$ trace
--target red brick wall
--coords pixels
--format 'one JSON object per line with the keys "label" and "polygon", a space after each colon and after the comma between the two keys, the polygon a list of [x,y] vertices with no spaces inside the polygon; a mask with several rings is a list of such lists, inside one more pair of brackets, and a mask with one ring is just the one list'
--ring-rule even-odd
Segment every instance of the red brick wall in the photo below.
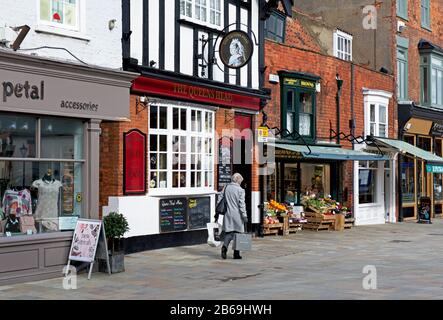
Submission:
{"label": "red brick wall", "polygon": [[[130,100],[130,121],[124,122],[104,122],[100,125],[102,130],[100,146],[100,215],[102,212],[102,206],[108,205],[108,196],[119,196],[123,195],[123,133],[133,129],[138,129],[143,133],[148,134],[148,116],[149,108],[138,112],[136,110],[136,95],[131,95]],[[147,184],[149,178],[147,175]]]}
{"label": "red brick wall", "polygon": [[[440,46],[443,46],[443,3],[441,0],[435,1],[430,1],[431,5],[431,32],[421,27],[421,12],[420,8],[421,0],[408,0],[408,20],[404,20],[400,18],[394,19],[395,21],[400,20],[406,23],[406,27],[402,33],[397,33],[398,36],[410,39],[409,40],[408,59],[408,72],[409,76],[408,83],[408,89],[409,99],[418,102],[420,101],[420,69],[418,45],[419,41],[422,39],[432,42]],[[394,52],[394,63],[396,58],[396,52]],[[395,4],[393,10],[395,15]],[[395,25],[393,30],[396,30]],[[396,41],[395,36],[393,41]]]}
{"label": "red brick wall", "polygon": [[[356,123],[355,135],[364,135],[364,105],[363,88],[382,90],[393,93],[395,84],[394,77],[368,69],[354,64],[354,98],[351,97],[351,63],[323,54],[318,50],[306,48],[306,43],[314,43],[305,40],[301,43],[297,43],[297,39],[292,37],[289,44],[280,44],[267,40],[265,44],[265,63],[267,67],[265,73],[265,79],[269,79],[269,74],[276,74],[280,70],[311,73],[321,77],[321,92],[316,95],[316,127],[318,140],[329,140],[330,122],[333,129],[337,128],[336,94],[337,90],[336,79],[337,72],[344,81],[342,89],[340,103],[340,132],[350,133],[349,122],[352,118],[351,112],[351,98],[354,103],[354,115]],[[268,125],[281,127],[280,90],[280,85],[267,82],[265,86],[271,90],[271,99],[264,110],[268,115]],[[353,180],[352,162],[347,162],[342,166],[343,189],[347,188],[348,203],[349,207],[352,202]],[[397,108],[392,98],[389,105],[389,137],[397,137]],[[287,23],[287,28],[292,28],[290,32],[298,32],[293,30],[302,27],[296,23]],[[346,148],[352,148],[352,143],[342,140],[340,144]]]}

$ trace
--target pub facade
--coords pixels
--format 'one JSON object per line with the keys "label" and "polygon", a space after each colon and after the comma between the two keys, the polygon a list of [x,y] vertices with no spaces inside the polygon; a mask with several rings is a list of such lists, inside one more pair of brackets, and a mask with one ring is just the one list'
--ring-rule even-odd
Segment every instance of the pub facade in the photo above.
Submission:
{"label": "pub facade", "polygon": [[[128,219],[130,230],[126,235],[126,252],[130,252],[174,245],[201,243],[207,240],[206,224],[212,220],[215,213],[216,195],[230,179],[234,171],[243,174],[250,225],[248,229],[255,229],[260,222],[260,193],[256,170],[258,166],[252,155],[255,150],[254,135],[257,125],[262,119],[260,112],[269,95],[262,87],[264,76],[263,34],[265,18],[270,6],[263,1],[239,1],[217,0],[202,4],[197,1],[162,1],[123,1],[123,62],[126,70],[140,73],[140,77],[134,80],[131,88],[130,121],[123,123],[102,123],[101,177],[102,187],[100,202],[103,216],[114,211],[121,213]],[[234,161],[233,149],[240,150],[239,161]],[[286,7],[290,13],[289,1],[283,1]]]}

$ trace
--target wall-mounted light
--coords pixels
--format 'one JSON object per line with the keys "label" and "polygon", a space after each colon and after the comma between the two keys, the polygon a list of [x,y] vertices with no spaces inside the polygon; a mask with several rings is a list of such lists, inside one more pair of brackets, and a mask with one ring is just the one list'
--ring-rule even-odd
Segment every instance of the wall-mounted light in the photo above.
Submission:
{"label": "wall-mounted light", "polygon": [[150,67],[154,67],[157,63],[156,61],[152,60],[149,62],[149,65]]}
{"label": "wall-mounted light", "polygon": [[21,26],[13,28],[14,31],[20,31],[17,37],[11,46],[11,48],[15,51],[20,48],[20,46],[26,36],[30,30],[30,28],[28,25],[24,25],[22,26]]}
{"label": "wall-mounted light", "polygon": [[116,19],[111,19],[113,20],[109,20],[108,25],[109,30],[113,30],[115,28],[116,24]]}
{"label": "wall-mounted light", "polygon": [[141,112],[146,109],[149,105],[149,101],[148,97],[144,96],[141,96],[136,99],[136,114],[137,114]]}
{"label": "wall-mounted light", "polygon": [[407,123],[406,123],[404,127],[404,131],[408,131],[411,127],[413,125],[409,122]]}

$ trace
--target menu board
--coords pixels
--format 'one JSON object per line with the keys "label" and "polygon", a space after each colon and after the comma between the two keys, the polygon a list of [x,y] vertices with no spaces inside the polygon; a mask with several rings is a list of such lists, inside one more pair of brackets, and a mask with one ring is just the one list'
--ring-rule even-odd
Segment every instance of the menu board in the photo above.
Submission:
{"label": "menu board", "polygon": [[182,231],[187,229],[187,198],[174,198],[172,199],[161,199],[159,204],[160,226],[160,232],[167,232]]}
{"label": "menu board", "polygon": [[431,221],[431,209],[432,203],[430,198],[428,197],[421,197],[419,202],[418,211],[418,222],[425,223],[430,223]]}
{"label": "menu board", "polygon": [[211,210],[210,201],[210,197],[201,197],[199,198],[189,198],[188,203],[189,229],[193,229],[202,228],[206,228],[206,224],[210,222],[210,208]]}
{"label": "menu board", "polygon": [[218,180],[218,190],[221,191],[225,186],[231,182],[232,172],[232,140],[229,138],[221,138],[219,143],[219,147]]}
{"label": "menu board", "polygon": [[98,220],[78,219],[74,231],[73,238],[70,250],[69,256],[69,260],[81,261],[90,263],[94,261],[98,242],[101,230],[102,222]]}

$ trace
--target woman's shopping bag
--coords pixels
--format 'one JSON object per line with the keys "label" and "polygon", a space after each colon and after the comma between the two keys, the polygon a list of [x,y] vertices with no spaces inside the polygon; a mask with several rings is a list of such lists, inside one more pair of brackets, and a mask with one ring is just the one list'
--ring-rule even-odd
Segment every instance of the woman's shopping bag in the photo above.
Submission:
{"label": "woman's shopping bag", "polygon": [[214,247],[219,247],[221,244],[222,243],[220,238],[221,230],[221,226],[219,223],[215,222],[213,223],[207,223],[208,237],[208,238],[207,242],[209,246]]}

